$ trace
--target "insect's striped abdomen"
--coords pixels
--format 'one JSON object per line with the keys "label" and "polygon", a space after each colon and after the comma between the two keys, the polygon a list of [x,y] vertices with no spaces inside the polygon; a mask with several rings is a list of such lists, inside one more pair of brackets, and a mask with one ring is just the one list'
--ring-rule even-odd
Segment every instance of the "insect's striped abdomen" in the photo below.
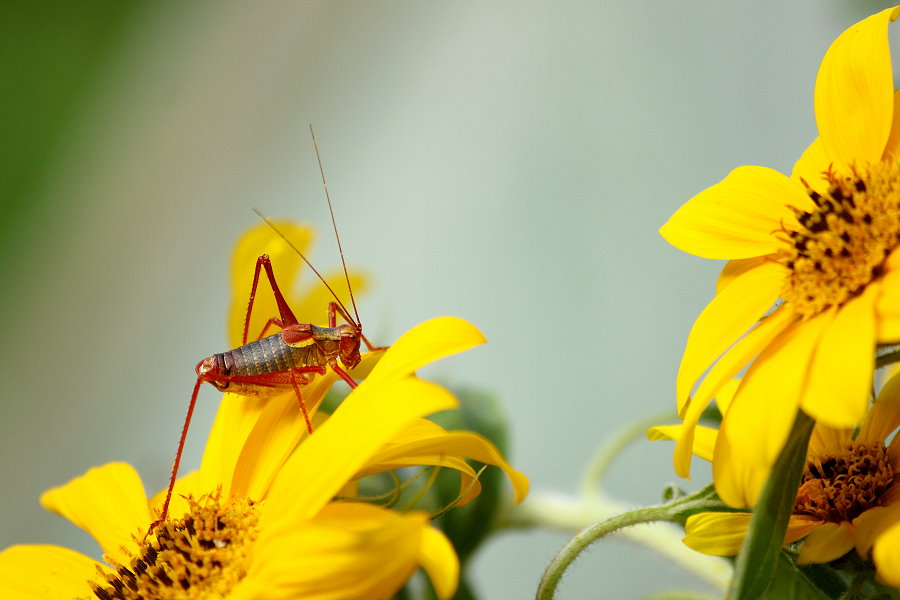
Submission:
{"label": "insect's striped abdomen", "polygon": [[278,333],[255,341],[230,351],[219,354],[220,358],[225,367],[225,375],[233,377],[241,377],[259,375],[289,370],[307,366],[324,366],[326,362],[325,355],[315,343],[299,348],[290,346],[283,341],[282,335]]}

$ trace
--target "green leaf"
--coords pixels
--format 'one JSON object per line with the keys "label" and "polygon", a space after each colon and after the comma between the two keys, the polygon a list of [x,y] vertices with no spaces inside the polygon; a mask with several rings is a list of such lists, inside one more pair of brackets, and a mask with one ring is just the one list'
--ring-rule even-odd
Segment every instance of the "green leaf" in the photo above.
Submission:
{"label": "green leaf", "polygon": [[[788,523],[795,501],[805,461],[808,443],[815,421],[799,410],[787,442],[771,471],[754,510],[748,534],[737,561],[735,574],[728,600],[758,600],[774,581],[781,558],[781,549]],[[770,596],[781,598],[790,598],[790,596]]]}
{"label": "green leaf", "polygon": [[763,594],[756,597],[760,600],[831,600],[836,596],[830,596],[815,586],[795,564],[790,556],[785,551],[779,551],[776,557],[775,567],[767,588]]}
{"label": "green leaf", "polygon": [[[498,516],[505,499],[507,505],[511,502],[506,496],[507,485],[502,470],[490,466],[481,473],[479,480],[482,485],[482,491],[478,498],[467,506],[454,508],[435,522],[451,540],[463,565],[495,528]],[[469,390],[454,390],[460,401],[460,409],[442,413],[434,420],[447,429],[465,429],[479,433],[492,441],[504,455],[507,437],[505,420],[499,403],[495,397],[485,393]],[[459,477],[440,478],[433,489],[438,494],[438,505],[443,506],[455,500],[459,492]],[[473,463],[477,471],[481,463]]]}

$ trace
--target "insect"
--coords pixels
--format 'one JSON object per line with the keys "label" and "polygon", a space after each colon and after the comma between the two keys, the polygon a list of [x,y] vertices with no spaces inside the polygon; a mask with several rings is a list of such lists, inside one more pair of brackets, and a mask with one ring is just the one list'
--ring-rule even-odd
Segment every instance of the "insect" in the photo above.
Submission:
{"label": "insect", "polygon": [[[200,361],[196,367],[197,378],[180,438],[165,499],[158,519],[151,524],[147,536],[166,519],[188,430],[200,388],[205,381],[220,390],[244,396],[267,397],[291,388],[295,393],[309,433],[314,432],[301,393],[301,387],[310,383],[316,375],[324,375],[329,368],[354,389],[358,383],[346,372],[361,362],[360,347],[362,341],[370,352],[386,348],[373,346],[364,335],[352,291],[315,135],[310,126],[311,134],[355,319],[351,316],[332,288],[303,254],[278,228],[272,221],[258,211],[254,210],[300,257],[326,287],[334,298],[328,305],[328,328],[299,322],[288,305],[277,283],[268,254],[257,258],[244,326],[242,345],[229,351],[215,354]],[[275,298],[280,318],[270,318],[257,340],[248,343],[250,319],[261,272],[265,272]],[[263,337],[272,325],[281,328],[280,332]],[[347,323],[338,325],[338,315]]]}

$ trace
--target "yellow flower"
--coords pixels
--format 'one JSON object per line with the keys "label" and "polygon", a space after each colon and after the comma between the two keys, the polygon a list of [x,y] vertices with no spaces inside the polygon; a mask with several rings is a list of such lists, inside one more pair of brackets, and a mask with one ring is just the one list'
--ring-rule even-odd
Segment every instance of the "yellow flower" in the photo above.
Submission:
{"label": "yellow flower", "polygon": [[[528,479],[508,465],[489,440],[468,431],[446,431],[422,416],[456,406],[456,400],[443,388],[416,378],[415,371],[426,364],[485,342],[480,332],[463,320],[447,317],[430,320],[409,331],[385,352],[366,353],[351,374],[362,381],[330,417],[316,411],[338,376],[330,370],[303,387],[304,403],[317,428],[309,435],[294,391],[263,398],[224,394],[199,470],[177,480],[167,519],[145,538],[146,529],[161,509],[166,489],[148,500],[138,474],[129,465],[111,462],[42,495],[42,504],[92,534],[104,552],[105,564],[66,548],[46,545],[14,546],[0,553],[0,597],[45,600],[79,598],[225,598],[232,600],[267,598],[377,599],[391,597],[420,566],[427,572],[439,598],[451,597],[457,585],[459,566],[455,551],[442,533],[429,525],[429,515],[421,511],[397,512],[357,495],[358,478],[407,466],[432,465],[456,470],[461,474],[458,505],[471,501],[482,489],[466,457],[503,468],[512,482],[517,503],[528,493]],[[327,324],[325,307],[332,298],[318,283],[301,303],[292,293],[300,258],[265,224],[250,231],[238,244],[232,266],[235,296],[228,329],[232,348],[240,344],[256,255],[268,252],[285,296],[299,319]],[[249,335],[255,339],[268,319],[279,316],[265,277],[260,279]],[[306,229],[279,222],[279,226],[303,252],[312,237]],[[342,274],[326,278],[337,292],[345,284]],[[363,279],[351,275],[354,287],[359,291]]]}
{"label": "yellow flower", "polygon": [[748,469],[771,465],[783,446],[798,407],[817,420],[838,428],[851,427],[865,415],[872,378],[875,344],[900,341],[900,175],[895,156],[900,156],[900,119],[895,119],[895,99],[887,26],[900,12],[893,7],[850,27],[831,45],[823,60],[815,86],[815,112],[820,135],[798,160],[790,177],[764,167],[744,166],[684,204],[661,229],[662,236],[676,247],[704,258],[729,259],[719,279],[716,296],[699,316],[689,336],[676,384],[679,413],[684,423],[673,459],[677,473],[688,477],[693,434],[700,415],[719,388],[749,364],[740,389],[724,419],[715,450],[714,468],[717,493],[732,506],[752,506],[759,487],[741,485]]}
{"label": "yellow flower", "polygon": [[[900,438],[895,436],[889,444],[886,440],[900,424],[900,376],[894,376],[884,387],[861,423],[856,437],[851,428],[836,428],[820,423],[816,424],[807,451],[807,461],[784,541],[790,543],[805,537],[797,560],[798,564],[825,563],[839,558],[854,548],[860,556],[867,558],[876,539],[891,525],[900,522]],[[753,514],[746,512],[706,512],[690,516],[685,525],[685,544],[702,553],[723,556],[736,555],[740,550]],[[697,455],[709,459],[716,441],[716,430],[698,425],[695,441]],[[751,467],[743,471],[746,476],[739,484],[755,488],[743,494],[747,497],[756,496],[755,489],[764,483],[769,470]],[[652,428],[651,439],[676,438],[682,425]],[[730,397],[738,384],[732,381],[715,399],[724,412],[734,400]],[[896,557],[891,564],[892,573],[899,573]]]}
{"label": "yellow flower", "polygon": [[107,565],[65,548],[41,545],[12,547],[0,554],[0,597],[47,600],[82,597],[117,598],[163,597],[170,598],[386,598],[397,592],[419,565],[426,570],[440,598],[452,596],[460,568],[452,547],[421,511],[401,513],[358,501],[336,501],[334,496],[352,494],[355,477],[403,465],[436,464],[460,470],[467,478],[475,475],[461,457],[468,456],[501,466],[511,478],[519,501],[527,492],[527,479],[507,465],[487,440],[469,432],[447,432],[420,419],[423,415],[454,407],[457,401],[442,387],[415,378],[414,371],[432,361],[484,342],[478,330],[462,320],[446,317],[428,321],[405,334],[382,357],[367,379],[351,392],[331,417],[318,416],[316,432],[308,436],[292,393],[263,400],[225,394],[199,470],[178,480],[169,518],[143,544],[141,540],[164,493],[148,501],[139,478],[131,467],[117,462],[100,467],[42,496],[42,503],[92,534],[105,553]]}

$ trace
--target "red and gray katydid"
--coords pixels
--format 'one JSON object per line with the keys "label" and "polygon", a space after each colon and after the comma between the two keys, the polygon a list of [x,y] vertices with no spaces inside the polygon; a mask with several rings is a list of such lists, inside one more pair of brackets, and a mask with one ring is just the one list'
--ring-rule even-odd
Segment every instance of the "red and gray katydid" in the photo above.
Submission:
{"label": "red and gray katydid", "polygon": [[[151,524],[147,534],[166,519],[191,418],[202,382],[208,382],[221,391],[234,393],[242,396],[267,397],[293,388],[310,434],[314,432],[299,388],[310,383],[315,375],[324,375],[329,367],[353,389],[358,385],[347,372],[361,362],[360,343],[364,342],[369,351],[385,349],[372,345],[363,334],[345,263],[314,132],[313,141],[355,319],[350,314],[328,283],[303,254],[267,217],[255,211],[302,259],[327,288],[334,298],[328,305],[328,328],[299,322],[288,305],[277,283],[268,254],[257,259],[244,327],[242,346],[229,351],[215,354],[199,362],[196,367],[197,377],[179,442],[165,499],[158,518]],[[261,269],[265,271],[273,292],[280,318],[270,318],[257,341],[248,342],[248,332]],[[271,325],[280,326],[281,332],[263,337]],[[339,314],[347,323],[339,325],[336,321]]]}

